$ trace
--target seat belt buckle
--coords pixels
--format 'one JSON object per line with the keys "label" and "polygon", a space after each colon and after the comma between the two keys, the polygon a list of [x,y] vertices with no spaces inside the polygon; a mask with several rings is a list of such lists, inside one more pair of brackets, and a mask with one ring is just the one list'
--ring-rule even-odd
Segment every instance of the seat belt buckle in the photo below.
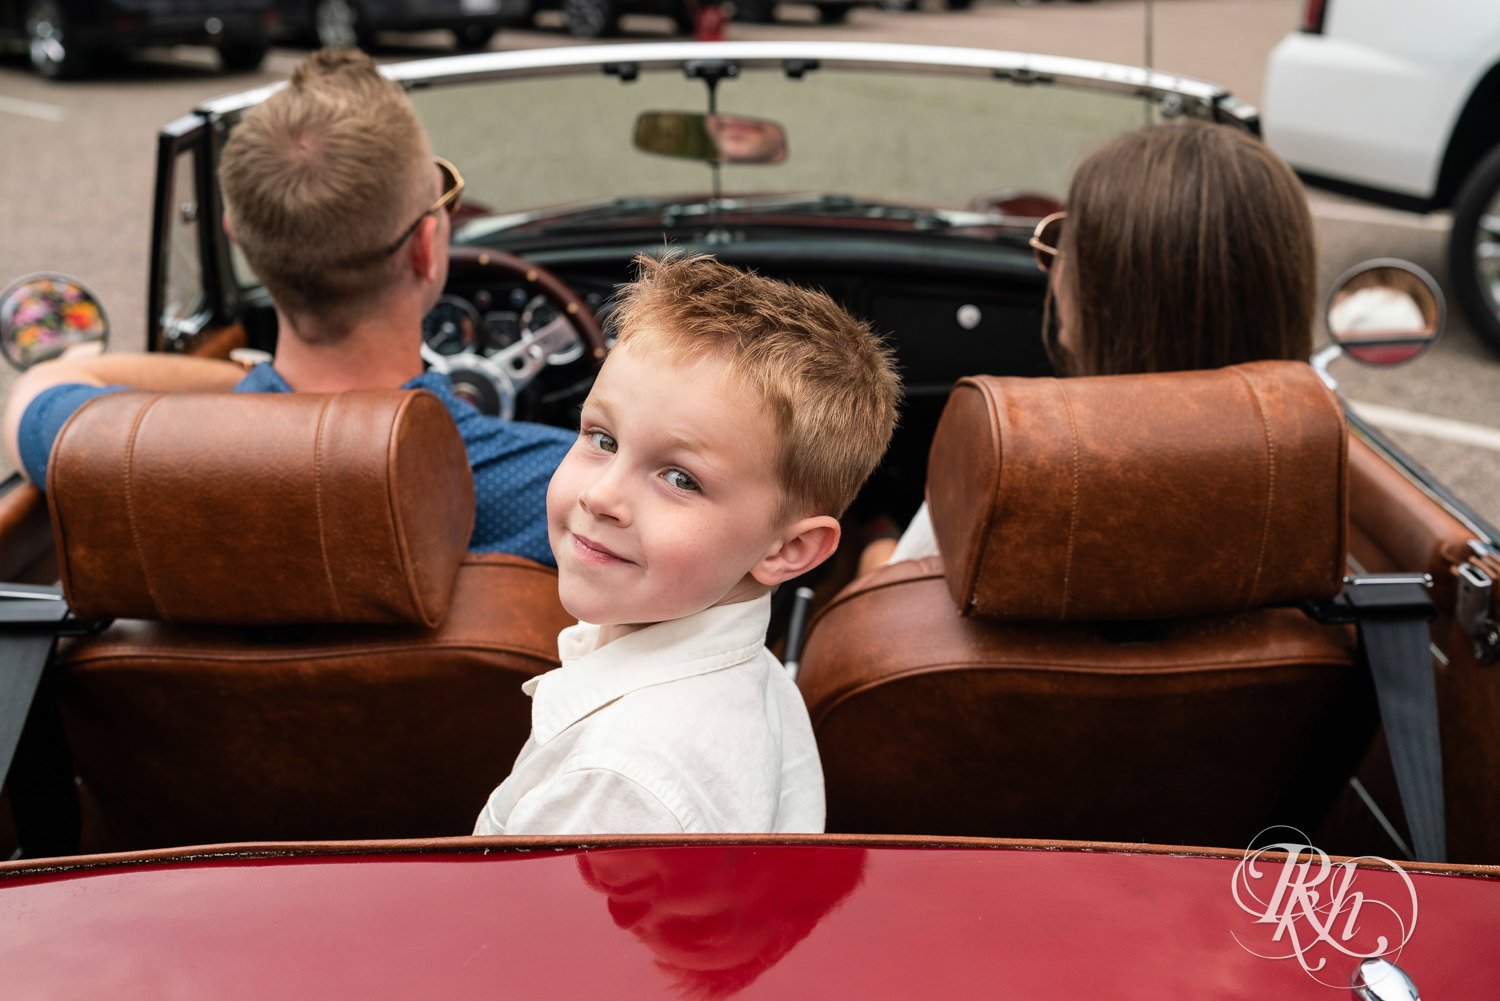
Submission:
{"label": "seat belt buckle", "polygon": [[67,602],[58,586],[42,586],[0,582],[0,633],[26,633],[44,631],[59,636],[80,636],[97,634],[109,625],[109,621],[88,621],[73,618]]}
{"label": "seat belt buckle", "polygon": [[1360,618],[1403,617],[1419,616],[1429,620],[1436,616],[1436,610],[1429,593],[1433,582],[1429,573],[1393,573],[1389,574],[1368,574],[1344,577],[1344,590],[1335,600],[1335,604],[1343,603]]}
{"label": "seat belt buckle", "polygon": [[54,626],[64,620],[69,614],[69,608],[58,588],[23,584],[5,583],[0,585],[0,631],[26,631],[27,627]]}
{"label": "seat belt buckle", "polygon": [[1299,603],[1303,611],[1316,621],[1327,624],[1348,624],[1376,618],[1401,618],[1418,617],[1429,620],[1435,617],[1436,609],[1429,595],[1432,584],[1431,575],[1424,573],[1390,573],[1386,574],[1366,574],[1343,577],[1344,587],[1340,593],[1328,601]]}

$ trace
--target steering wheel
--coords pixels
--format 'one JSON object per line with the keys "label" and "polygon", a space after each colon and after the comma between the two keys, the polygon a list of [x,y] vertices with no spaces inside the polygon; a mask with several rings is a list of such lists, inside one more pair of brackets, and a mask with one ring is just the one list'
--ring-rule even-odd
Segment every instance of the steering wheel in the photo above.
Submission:
{"label": "steering wheel", "polygon": [[558,312],[557,318],[534,330],[522,330],[517,341],[485,356],[472,348],[447,356],[422,343],[422,354],[430,369],[448,375],[456,393],[472,402],[482,410],[508,420],[514,417],[517,396],[548,364],[551,357],[582,342],[586,356],[595,369],[602,364],[607,348],[603,327],[587,304],[555,274],[518,256],[491,249],[461,246],[449,250],[449,281],[467,284],[513,283],[519,280],[545,298]]}

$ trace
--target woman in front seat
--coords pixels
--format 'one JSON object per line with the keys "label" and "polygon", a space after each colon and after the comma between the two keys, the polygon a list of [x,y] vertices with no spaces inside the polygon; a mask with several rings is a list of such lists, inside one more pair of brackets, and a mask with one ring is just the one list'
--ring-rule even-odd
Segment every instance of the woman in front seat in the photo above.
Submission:
{"label": "woman in front seat", "polygon": [[[1039,266],[1050,274],[1044,336],[1057,373],[1063,376],[1126,374],[1214,368],[1256,360],[1309,358],[1315,297],[1316,259],[1311,218],[1302,186],[1290,168],[1259,140],[1238,129],[1188,119],[1124,134],[1088,156],[1075,171],[1065,210],[1041,220],[1032,239]],[[860,569],[938,554],[925,502],[897,544],[880,539],[865,550]]]}

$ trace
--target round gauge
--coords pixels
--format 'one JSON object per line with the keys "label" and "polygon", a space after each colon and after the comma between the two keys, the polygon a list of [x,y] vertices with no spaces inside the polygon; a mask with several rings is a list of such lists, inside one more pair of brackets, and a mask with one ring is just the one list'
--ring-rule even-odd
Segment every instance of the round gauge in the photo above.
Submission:
{"label": "round gauge", "polygon": [[[541,295],[536,295],[529,300],[521,313],[520,322],[521,328],[526,331],[534,331],[550,323],[559,317],[559,312],[550,300]],[[581,357],[584,349],[582,342],[575,336],[572,345],[549,356],[548,363],[554,365],[562,365],[571,363]]]}
{"label": "round gauge", "polygon": [[444,294],[423,319],[422,328],[424,342],[434,351],[445,356],[452,356],[476,349],[479,326],[479,314],[466,300]]}

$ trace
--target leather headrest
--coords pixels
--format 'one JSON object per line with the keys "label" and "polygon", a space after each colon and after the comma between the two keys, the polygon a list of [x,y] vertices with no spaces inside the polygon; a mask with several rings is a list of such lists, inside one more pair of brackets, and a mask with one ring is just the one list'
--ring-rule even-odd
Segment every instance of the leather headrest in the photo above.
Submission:
{"label": "leather headrest", "polygon": [[1237,611],[1285,601],[1326,599],[1339,591],[1344,564],[1347,511],[1344,418],[1337,400],[1307,364],[1277,360],[1206,371],[1068,379],[973,377],[958,382],[944,411],[931,450],[926,492],[950,591],[962,614],[1013,620],[1077,621],[1171,617]]}
{"label": "leather headrest", "polygon": [[334,394],[197,394],[126,391],[95,398],[71,417],[53,446],[47,488],[65,596],[80,618],[141,618],[180,623],[244,624],[441,622],[448,610],[452,582],[474,525],[473,485],[464,444],[442,401],[422,391],[366,390]]}

